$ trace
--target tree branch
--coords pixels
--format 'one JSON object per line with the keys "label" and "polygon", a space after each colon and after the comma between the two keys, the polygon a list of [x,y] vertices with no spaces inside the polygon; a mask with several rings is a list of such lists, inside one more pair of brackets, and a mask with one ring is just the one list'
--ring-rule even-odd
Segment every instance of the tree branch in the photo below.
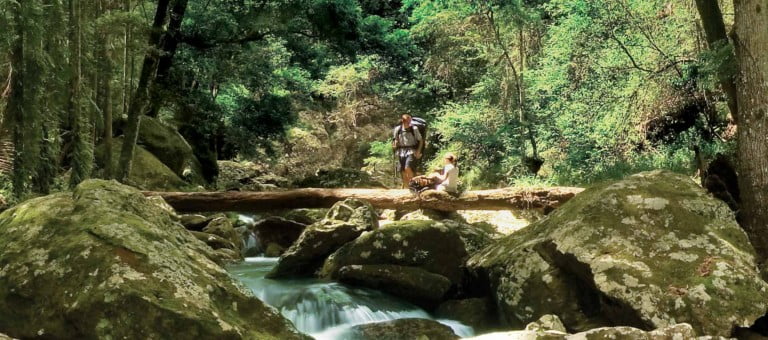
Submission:
{"label": "tree branch", "polygon": [[266,31],[264,32],[252,32],[240,37],[230,39],[214,40],[208,40],[201,36],[197,35],[182,35],[180,41],[185,44],[199,50],[204,50],[227,44],[244,44],[250,42],[259,41],[263,40],[272,32]]}
{"label": "tree branch", "polygon": [[621,40],[616,37],[614,33],[610,34],[610,38],[616,42],[622,50],[629,58],[634,67],[639,70],[649,73],[655,73],[656,71],[645,68],[639,65],[634,58],[630,52],[626,47],[621,41]]}

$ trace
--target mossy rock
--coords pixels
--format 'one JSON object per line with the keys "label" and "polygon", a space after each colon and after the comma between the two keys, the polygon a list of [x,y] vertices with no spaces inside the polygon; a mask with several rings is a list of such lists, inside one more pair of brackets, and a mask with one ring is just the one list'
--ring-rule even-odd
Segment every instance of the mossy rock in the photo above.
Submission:
{"label": "mossy rock", "polygon": [[327,259],[320,273],[322,277],[337,278],[340,270],[343,266],[358,265],[394,265],[416,267],[431,273],[441,275],[449,279],[453,287],[460,285],[463,279],[463,268],[464,262],[468,255],[464,243],[456,230],[447,226],[443,222],[420,221],[397,221],[377,230],[365,233],[353,241],[340,248]]}
{"label": "mossy rock", "polygon": [[459,338],[450,327],[433,320],[412,318],[408,318],[382,322],[371,323],[355,326],[350,331],[352,338],[386,340],[410,340],[414,339],[425,340],[450,340]]}
{"label": "mossy rock", "polygon": [[375,180],[366,172],[354,169],[343,168],[337,169],[322,169],[316,172],[315,174],[295,182],[295,186],[303,188],[386,188],[383,184]]}
{"label": "mossy rock", "polygon": [[286,219],[308,225],[315,223],[322,220],[328,212],[328,209],[292,209],[276,215]]}
{"label": "mossy rock", "polygon": [[333,205],[323,220],[307,227],[289,249],[285,251],[274,268],[266,276],[270,278],[312,276],[328,256],[342,246],[355,239],[364,232],[378,229],[378,220],[377,215],[370,203],[355,199],[348,199]]}
{"label": "mossy rock", "polygon": [[230,219],[223,214],[215,214],[210,220],[206,226],[201,231],[206,233],[216,235],[232,243],[234,246],[233,250],[240,251],[244,245],[244,243],[241,232],[236,231]]}
{"label": "mossy rock", "polygon": [[0,214],[0,300],[0,329],[10,336],[21,338],[95,339],[184,338],[231,339],[302,339],[306,337],[295,330],[292,324],[273,309],[262,302],[211,259],[216,257],[215,252],[172,219],[166,211],[146,199],[138,190],[112,181],[90,180],[82,183],[72,192],[65,192],[26,201]]}
{"label": "mossy rock", "polygon": [[219,190],[234,191],[266,191],[280,187],[290,187],[290,181],[284,177],[268,174],[265,167],[249,162],[218,161],[219,173],[216,186]]}
{"label": "mossy rock", "polygon": [[611,340],[616,339],[650,340],[665,339],[696,339],[696,333],[691,325],[687,324],[678,324],[660,328],[647,332],[643,330],[631,327],[606,327],[594,329],[569,336],[565,339]]}
{"label": "mossy rock", "polygon": [[476,333],[484,332],[493,329],[499,328],[499,325],[496,314],[495,305],[489,298],[468,298],[466,299],[448,300],[440,304],[435,311],[435,314],[438,318],[456,320],[466,325],[473,327]]}
{"label": "mossy rock", "polygon": [[203,177],[201,164],[195,156],[191,147],[180,133],[173,127],[162,122],[156,118],[142,116],[141,119],[137,143],[155,156],[178,176],[181,178],[185,178],[191,183],[198,185],[205,185],[206,181]]}
{"label": "mossy rock", "polygon": [[268,243],[265,248],[264,253],[265,256],[270,257],[278,257],[282,255],[285,251],[286,249],[280,245],[275,243]]}
{"label": "mossy rock", "polygon": [[[184,181],[154,155],[146,150],[142,147],[137,145],[134,150],[134,155],[131,170],[127,182],[136,187],[143,190],[172,191],[181,191],[191,185]],[[123,137],[116,138],[112,142],[112,168],[117,170],[121,150],[123,142]],[[100,168],[104,168],[105,153],[106,149],[103,144],[97,147],[95,151],[97,162]]]}
{"label": "mossy rock", "polygon": [[663,171],[653,171],[630,176],[623,180],[596,186],[583,192],[543,219],[496,242],[470,258],[467,264],[474,276],[489,282],[502,316],[512,327],[522,327],[546,314],[556,314],[569,330],[582,331],[602,326],[621,324],[648,330],[687,322],[700,334],[728,336],[734,327],[750,325],[767,310],[768,286],[758,275],[753,248],[729,208],[722,202],[713,198],[685,176]]}
{"label": "mossy rock", "polygon": [[193,231],[201,231],[207,225],[210,220],[210,218],[206,216],[197,214],[185,214],[180,216],[180,223],[187,229]]}
{"label": "mossy rock", "polygon": [[345,283],[377,289],[402,298],[420,306],[430,309],[434,308],[443,298],[451,287],[451,281],[441,275],[432,273],[417,267],[393,265],[351,265],[340,268],[337,275],[338,280]]}
{"label": "mossy rock", "polygon": [[[267,250],[272,243],[282,249],[276,256],[280,256],[284,250],[292,246],[306,228],[307,225],[275,216],[271,216],[257,222],[248,228],[252,230],[259,243]],[[273,251],[279,249],[273,247]]]}
{"label": "mossy rock", "polygon": [[555,315],[548,314],[541,317],[537,320],[533,322],[528,324],[525,328],[526,330],[537,331],[550,331],[567,332],[567,331],[561,320]]}

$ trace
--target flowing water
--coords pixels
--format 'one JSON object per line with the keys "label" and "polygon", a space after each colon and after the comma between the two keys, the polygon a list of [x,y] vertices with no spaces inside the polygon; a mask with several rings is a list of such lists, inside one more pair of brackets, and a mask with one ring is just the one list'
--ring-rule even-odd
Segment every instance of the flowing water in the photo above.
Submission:
{"label": "flowing water", "polygon": [[[315,279],[271,280],[264,277],[277,262],[277,258],[250,257],[240,264],[229,267],[229,272],[251,289],[258,298],[277,309],[287,318],[293,322],[297,329],[318,339],[350,339],[354,337],[349,331],[351,327],[365,323],[386,321],[404,318],[416,318],[435,319],[420,308],[402,300],[375,290],[349,286],[343,284]],[[438,321],[452,328],[457,335],[465,337],[474,335],[473,329],[456,321],[438,319]]]}

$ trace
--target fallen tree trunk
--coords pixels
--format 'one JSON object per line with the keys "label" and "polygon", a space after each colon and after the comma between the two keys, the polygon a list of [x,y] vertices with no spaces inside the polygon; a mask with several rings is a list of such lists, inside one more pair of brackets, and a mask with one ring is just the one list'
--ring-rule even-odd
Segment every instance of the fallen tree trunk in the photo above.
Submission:
{"label": "fallen tree trunk", "polygon": [[226,211],[255,212],[282,209],[315,208],[327,208],[339,201],[349,198],[363,199],[370,202],[375,208],[413,210],[422,208],[443,211],[468,210],[515,210],[536,209],[546,212],[559,206],[582,191],[582,188],[564,187],[554,187],[552,188],[532,189],[510,188],[473,191],[466,192],[457,197],[444,192],[428,191],[416,196],[407,190],[372,189],[323,189],[311,188],[269,192],[143,192],[147,196],[162,196],[172,207],[181,212],[203,212]]}

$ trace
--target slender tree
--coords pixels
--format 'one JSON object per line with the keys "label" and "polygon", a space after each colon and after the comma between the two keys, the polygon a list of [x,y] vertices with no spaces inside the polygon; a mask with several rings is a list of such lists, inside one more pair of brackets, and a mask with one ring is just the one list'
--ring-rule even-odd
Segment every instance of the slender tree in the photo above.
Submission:
{"label": "slender tree", "polygon": [[[109,40],[110,38],[109,34],[105,32],[99,32],[96,47],[98,70],[97,72],[99,81],[97,92],[97,98],[96,102],[102,115],[102,122],[103,128],[101,132],[101,140],[103,147],[103,178],[112,178],[113,174],[112,139],[113,110],[112,99],[112,79],[113,63]],[[99,10],[101,16],[108,12],[103,1],[99,0]]]}
{"label": "slender tree", "polygon": [[133,154],[138,136],[140,125],[140,117],[144,114],[149,97],[149,91],[151,87],[152,77],[156,70],[159,59],[158,51],[160,50],[162,31],[167,15],[170,0],[158,0],[158,4],[154,18],[148,41],[148,49],[144,58],[137,88],[131,100],[128,112],[127,123],[125,128],[123,145],[121,151],[117,175],[117,179],[124,182],[128,177],[131,171]]}
{"label": "slender tree", "polygon": [[[719,5],[718,0],[696,0],[697,9],[705,32],[706,38],[709,48],[713,50],[730,46],[721,10]],[[738,120],[738,108],[736,86],[733,76],[727,73],[727,71],[721,68],[719,72],[719,78],[721,86],[726,95],[729,108],[734,119]],[[727,65],[732,64],[733,60],[729,59],[722,65]]]}
{"label": "slender tree", "polygon": [[[11,53],[12,77],[12,92],[8,105],[9,117],[15,127],[13,139],[15,148],[13,181],[14,193],[17,197],[22,197],[32,189],[31,184],[36,180],[38,167],[41,161],[40,145],[42,138],[41,122],[43,107],[41,101],[43,73],[43,27],[39,24],[43,11],[40,0],[30,0],[16,4],[14,13],[16,37]],[[30,86],[26,84],[35,84]]]}
{"label": "slender tree", "polygon": [[159,113],[160,108],[163,103],[162,90],[166,88],[170,85],[169,79],[172,62],[181,39],[181,26],[188,2],[188,0],[173,0],[168,28],[162,39],[161,55],[159,60],[153,88],[150,94],[150,107],[147,115],[151,117],[156,117]]}
{"label": "slender tree", "polygon": [[90,177],[93,164],[93,142],[90,118],[87,110],[83,110],[81,105],[82,85],[82,33],[80,16],[82,12],[79,0],[70,0],[69,4],[70,28],[69,38],[70,42],[70,96],[69,109],[72,129],[73,145],[71,160],[72,169],[69,186],[74,187],[82,181]]}
{"label": "slender tree", "polygon": [[23,3],[16,3],[13,7],[13,12],[15,31],[15,38],[12,43],[12,47],[10,53],[10,64],[11,68],[10,77],[10,94],[6,108],[6,117],[10,120],[11,124],[16,127],[13,131],[14,157],[13,160],[13,174],[12,178],[14,193],[17,197],[21,197],[28,192],[28,179],[31,175],[32,169],[29,168],[28,163],[29,155],[24,152],[26,145],[25,141],[24,116],[24,40],[25,34],[23,18]]}
{"label": "slender tree", "polygon": [[768,3],[764,0],[734,0],[735,12],[735,48],[739,67],[737,96],[739,111],[738,142],[739,170],[739,184],[742,202],[741,211],[741,222],[756,249],[761,264],[768,258],[768,210],[765,205],[768,200],[768,138],[768,80]]}

